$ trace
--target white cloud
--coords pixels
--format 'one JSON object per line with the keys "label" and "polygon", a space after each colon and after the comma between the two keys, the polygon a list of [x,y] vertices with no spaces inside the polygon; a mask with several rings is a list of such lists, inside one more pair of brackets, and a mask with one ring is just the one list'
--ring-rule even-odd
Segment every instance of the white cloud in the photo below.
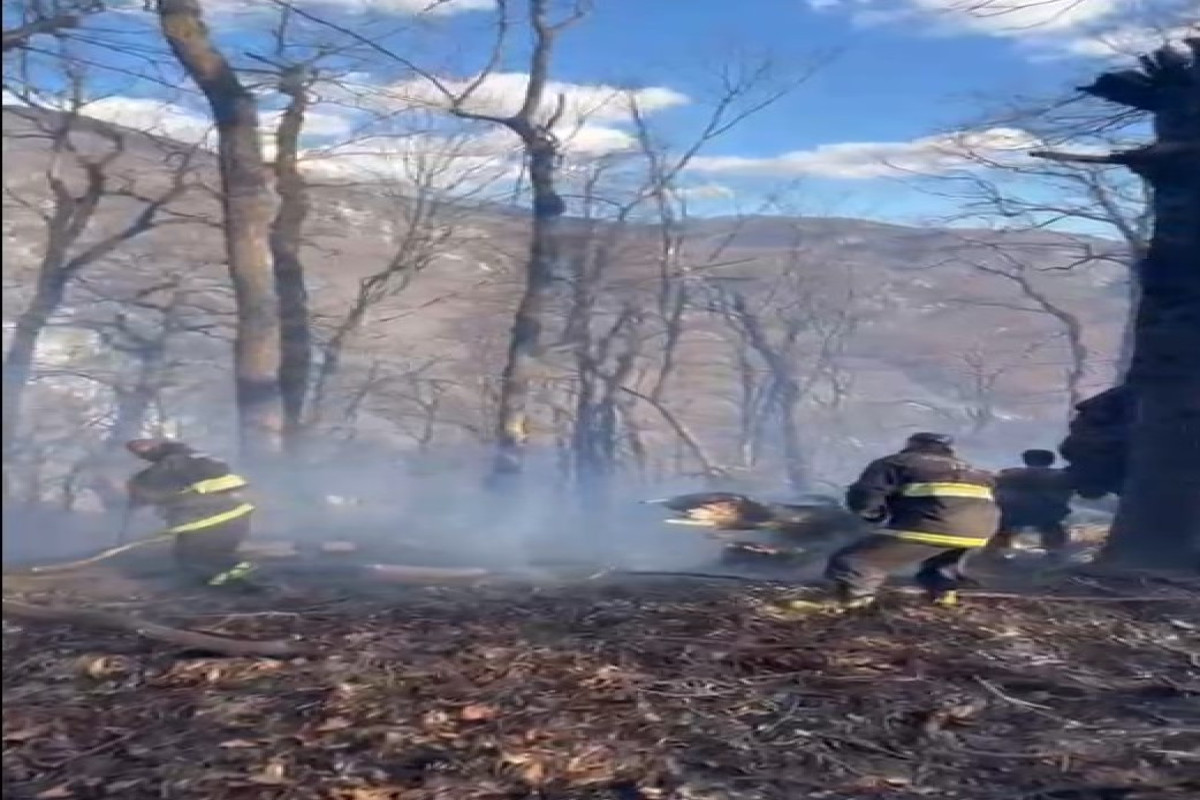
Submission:
{"label": "white cloud", "polygon": [[212,129],[212,122],[207,114],[193,111],[165,101],[139,97],[111,96],[88,103],[82,113],[90,117],[120,125],[135,130],[172,138],[189,143],[196,143],[204,140]]}
{"label": "white cloud", "polygon": [[[568,157],[589,156],[598,156],[630,149],[637,143],[635,137],[627,132],[615,127],[583,123],[572,129],[559,128],[556,132],[564,155]],[[487,145],[497,152],[514,152],[520,142],[513,133],[507,129],[497,126],[485,133],[480,134],[475,140],[482,146]]]}
{"label": "white cloud", "polygon": [[[191,144],[204,142],[213,143],[213,126],[208,114],[165,101],[142,97],[112,96],[89,102],[83,109],[84,115],[132,129],[175,139]],[[303,133],[305,137],[328,138],[344,136],[352,130],[351,120],[337,113],[310,110],[306,115]],[[261,111],[260,120],[267,151],[272,149],[272,135],[281,111]]]}
{"label": "white cloud", "polygon": [[1081,56],[1111,56],[1116,52],[1112,44],[1119,44],[1121,52],[1138,51],[1161,42],[1163,30],[1181,31],[1200,16],[1200,0],[809,0],[809,7],[821,12],[846,14],[856,23],[865,25],[900,24],[924,24],[930,32],[944,34],[975,34],[1016,40],[1038,51]]}
{"label": "white cloud", "polygon": [[349,181],[387,181],[405,185],[426,187],[441,192],[459,193],[479,191],[501,180],[515,177],[520,170],[515,146],[505,147],[496,139],[481,137],[452,137],[423,134],[406,136],[374,137],[305,154],[304,169],[327,179]]}
{"label": "white cloud", "polygon": [[[310,109],[306,112],[302,132],[305,137],[331,138],[348,135],[354,128],[351,118],[344,114]],[[260,122],[263,128],[272,132],[277,126],[283,111],[275,110],[265,110],[260,113]]]}
{"label": "white cloud", "polygon": [[[556,111],[561,98],[562,105],[561,126],[570,129],[585,123],[622,122],[629,120],[632,100],[646,114],[689,103],[687,95],[665,87],[628,89],[602,84],[579,84],[551,81],[547,85],[540,113],[544,120]],[[464,103],[464,110],[497,116],[514,114],[521,107],[529,77],[525,72],[493,73],[486,77]],[[422,77],[386,87],[386,96],[402,103],[446,107],[449,103],[447,96],[431,81]],[[452,94],[462,93],[472,84],[471,80],[442,80],[441,85]]]}
{"label": "white cloud", "polygon": [[707,200],[728,199],[734,197],[736,193],[732,188],[718,183],[705,183],[692,186],[686,186],[676,190],[676,194],[687,200]]}
{"label": "white cloud", "polygon": [[[411,16],[415,15],[444,16],[474,11],[489,10],[496,6],[495,0],[394,0],[293,0],[297,7],[316,13],[323,9],[343,13],[379,13]],[[205,10],[213,13],[240,14],[278,11],[278,7],[263,0],[205,0]],[[135,0],[123,0],[126,4],[133,5]],[[136,0],[138,5],[142,4],[141,0]]]}
{"label": "white cloud", "polygon": [[1025,131],[1008,128],[993,128],[984,130],[925,137],[905,142],[851,142],[822,145],[809,150],[788,152],[774,157],[754,158],[735,156],[707,156],[694,159],[690,168],[698,172],[750,175],[802,176],[842,179],[868,179],[909,174],[933,175],[971,166],[974,156],[998,162],[1024,158],[1027,151],[1039,142]]}
{"label": "white cloud", "polygon": [[1182,42],[1185,37],[1200,35],[1200,24],[1174,26],[1165,28],[1131,25],[1114,28],[1092,36],[1074,38],[1065,43],[1065,50],[1070,54],[1088,57],[1107,58],[1117,56],[1131,56],[1143,54],[1158,48],[1165,43]]}

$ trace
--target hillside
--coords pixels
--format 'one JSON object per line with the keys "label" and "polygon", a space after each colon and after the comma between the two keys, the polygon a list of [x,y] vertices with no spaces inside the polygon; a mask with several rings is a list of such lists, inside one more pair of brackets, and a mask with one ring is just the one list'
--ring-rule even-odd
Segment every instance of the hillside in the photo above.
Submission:
{"label": "hillside", "polygon": [[[736,463],[740,345],[706,299],[718,287],[733,287],[758,311],[770,331],[780,331],[798,291],[824,314],[853,313],[853,329],[839,340],[835,359],[823,364],[799,416],[816,474],[835,480],[907,429],[946,429],[961,435],[972,455],[999,463],[1024,446],[1054,445],[1066,416],[1064,377],[1068,360],[1060,324],[1043,313],[1033,313],[1010,281],[971,264],[1003,268],[1015,253],[1042,291],[1080,320],[1090,349],[1086,389],[1106,385],[1123,323],[1124,291],[1119,270],[1109,265],[1066,269],[1082,247],[1112,248],[1108,242],[1054,234],[902,226],[854,219],[753,216],[687,220],[680,257],[698,277],[666,403],[724,463]],[[353,406],[352,422],[375,443],[405,450],[435,442],[443,455],[474,446],[489,426],[489,394],[504,349],[523,244],[524,220],[507,209],[476,202],[443,205],[422,223],[439,233],[410,282],[373,308],[343,356],[344,369],[331,391]],[[94,332],[112,321],[125,299],[169,275],[188,286],[189,317],[207,330],[171,342],[177,368],[163,395],[178,428],[220,441],[229,417],[224,347],[229,303],[211,194],[198,187],[171,206],[172,220],[84,270],[43,350],[44,367],[117,371]],[[366,277],[397,256],[418,205],[397,186],[321,186],[316,190],[305,258],[320,336],[327,341]],[[33,211],[47,198],[44,173],[49,161],[46,116],[6,107],[4,114],[5,330],[27,301],[45,227]],[[76,147],[101,152],[119,137],[124,151],[110,165],[114,185],[131,194],[150,195],[166,186],[165,164],[177,163],[184,146],[96,123],[97,129],[75,132]],[[604,272],[605,291],[593,312],[600,322],[614,314],[619,297],[652,309],[658,272],[657,228],[640,218],[622,230],[621,254]],[[633,411],[663,465],[672,462],[673,437],[652,409]],[[85,240],[115,229],[138,208],[128,196],[103,202]],[[663,332],[651,321],[643,324],[638,386],[651,378]],[[791,357],[815,358],[820,321],[812,317]],[[569,376],[569,364],[552,349],[546,361],[548,392]],[[210,155],[197,152],[190,180],[210,186],[214,179]],[[541,437],[550,445],[554,413],[542,416]]]}

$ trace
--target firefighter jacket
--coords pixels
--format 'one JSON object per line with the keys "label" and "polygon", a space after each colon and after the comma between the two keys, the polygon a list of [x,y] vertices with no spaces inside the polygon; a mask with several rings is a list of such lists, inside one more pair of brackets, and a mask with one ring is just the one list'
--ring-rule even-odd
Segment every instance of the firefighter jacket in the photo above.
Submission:
{"label": "firefighter jacket", "polygon": [[169,526],[167,533],[182,533],[214,527],[249,514],[255,508],[244,499],[243,491],[247,485],[245,479],[233,473],[224,462],[193,451],[170,453],[133,477],[127,486],[132,506],[155,506]]}
{"label": "firefighter jacket", "polygon": [[846,503],[848,508],[869,522],[885,522],[887,526],[877,532],[910,541],[953,548],[982,547],[996,531],[999,523],[999,511],[993,495],[994,480],[988,472],[974,468],[950,454],[907,450],[872,462],[847,492]]}
{"label": "firefighter jacket", "polygon": [[997,499],[1005,515],[1026,524],[1052,523],[1060,521],[1070,513],[1069,502],[1074,490],[1065,471],[1049,467],[1023,467],[1002,470],[997,477],[996,493]]}

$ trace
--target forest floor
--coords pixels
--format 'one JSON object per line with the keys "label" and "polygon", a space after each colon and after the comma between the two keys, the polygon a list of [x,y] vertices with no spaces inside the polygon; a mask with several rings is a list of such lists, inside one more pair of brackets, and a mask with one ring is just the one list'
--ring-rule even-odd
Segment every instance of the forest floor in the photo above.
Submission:
{"label": "forest floor", "polygon": [[745,582],[641,577],[546,584],[505,583],[425,588],[294,582],[285,590],[248,595],[188,592],[147,581],[100,580],[78,576],[6,586],[6,595],[28,603],[113,610],[195,630],[248,639],[290,640],[306,653],[283,659],[220,657],[150,641],[133,634],[7,618],[3,638],[4,725],[3,790],[13,800],[495,800],[519,798],[641,800],[851,800],[1162,800],[1200,797],[1200,580],[1161,577],[1070,577],[1003,596],[977,594],[955,612],[927,608],[914,596],[896,592],[875,611],[790,618],[776,609],[803,590]]}

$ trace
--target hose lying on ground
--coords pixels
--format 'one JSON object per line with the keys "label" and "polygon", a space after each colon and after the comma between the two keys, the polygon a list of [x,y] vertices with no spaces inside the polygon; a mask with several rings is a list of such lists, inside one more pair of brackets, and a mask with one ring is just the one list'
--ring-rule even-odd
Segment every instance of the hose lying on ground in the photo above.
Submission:
{"label": "hose lying on ground", "polygon": [[117,555],[151,544],[166,542],[177,534],[165,533],[148,538],[106,549],[90,557],[69,562],[36,566],[14,571],[5,570],[4,575],[33,575],[53,573],[71,570],[101,562]]}

